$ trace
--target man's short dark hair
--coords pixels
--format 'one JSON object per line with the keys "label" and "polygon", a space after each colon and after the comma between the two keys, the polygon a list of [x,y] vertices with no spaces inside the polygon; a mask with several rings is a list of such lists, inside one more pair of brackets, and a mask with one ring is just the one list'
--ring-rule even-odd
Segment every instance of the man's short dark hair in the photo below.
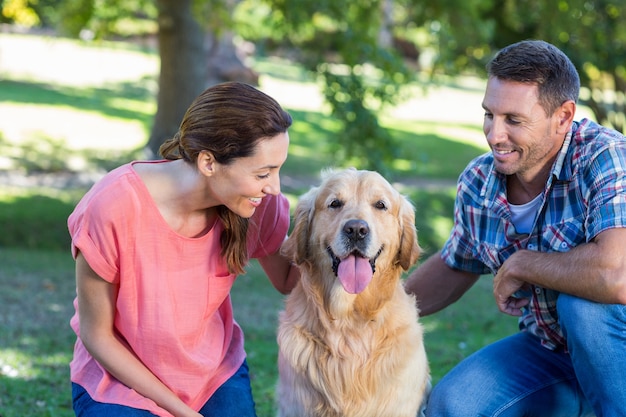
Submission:
{"label": "man's short dark hair", "polygon": [[495,77],[502,80],[533,84],[538,85],[538,100],[548,115],[550,115],[565,102],[569,100],[578,101],[580,86],[579,74],[570,59],[559,49],[553,45],[541,40],[526,40],[509,45],[499,51],[486,66],[489,77]]}

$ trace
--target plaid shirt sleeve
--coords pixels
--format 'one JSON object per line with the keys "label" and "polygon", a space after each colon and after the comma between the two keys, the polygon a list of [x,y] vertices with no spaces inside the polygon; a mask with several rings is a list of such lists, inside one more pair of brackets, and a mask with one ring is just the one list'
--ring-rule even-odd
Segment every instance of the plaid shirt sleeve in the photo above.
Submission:
{"label": "plaid shirt sleeve", "polygon": [[[474,160],[459,178],[453,230],[442,251],[442,258],[450,267],[481,274],[490,272],[495,274],[506,259],[513,253],[521,248],[546,252],[565,252],[580,244],[590,241],[601,232],[611,228],[626,227],[626,139],[618,132],[611,130],[585,119],[580,122],[575,122],[554,165],[544,191],[541,208],[536,217],[532,234],[518,234],[512,224],[506,196],[505,177],[494,171],[491,154],[486,154]],[[531,295],[531,304],[520,319],[520,328],[537,335],[545,346],[552,349],[565,343],[558,321],[556,306],[558,292],[546,288],[534,287]]]}
{"label": "plaid shirt sleeve", "polygon": [[585,226],[587,233],[587,241],[591,240],[601,232],[611,228],[626,227],[626,143],[623,139],[607,141],[615,135],[613,131],[599,132],[598,141],[603,135],[610,136],[601,142],[608,141],[608,146],[601,147],[592,157],[587,172],[588,184],[588,215]]}

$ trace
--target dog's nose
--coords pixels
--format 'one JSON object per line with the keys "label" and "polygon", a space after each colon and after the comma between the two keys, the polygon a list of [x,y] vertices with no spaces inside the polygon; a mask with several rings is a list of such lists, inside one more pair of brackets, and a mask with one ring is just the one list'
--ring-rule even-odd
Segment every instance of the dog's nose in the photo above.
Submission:
{"label": "dog's nose", "polygon": [[369,233],[369,225],[363,220],[354,219],[348,221],[344,224],[343,231],[346,236],[350,239],[355,241],[364,239]]}

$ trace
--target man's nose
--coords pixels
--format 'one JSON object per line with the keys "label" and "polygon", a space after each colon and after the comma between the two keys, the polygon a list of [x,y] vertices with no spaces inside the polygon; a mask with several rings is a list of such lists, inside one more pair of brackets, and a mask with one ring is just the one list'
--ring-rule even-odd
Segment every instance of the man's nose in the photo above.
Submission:
{"label": "man's nose", "polygon": [[504,121],[494,118],[488,121],[485,121],[484,132],[486,139],[489,144],[494,144],[506,139],[507,135],[506,126]]}

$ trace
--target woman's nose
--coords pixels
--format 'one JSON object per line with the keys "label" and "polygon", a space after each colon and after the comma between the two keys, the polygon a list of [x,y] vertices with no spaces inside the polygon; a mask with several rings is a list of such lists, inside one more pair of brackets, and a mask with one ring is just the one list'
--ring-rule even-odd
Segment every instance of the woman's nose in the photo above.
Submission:
{"label": "woman's nose", "polygon": [[280,179],[279,175],[272,175],[269,180],[267,184],[264,186],[263,191],[266,194],[274,195],[278,195],[279,194],[281,189],[280,184]]}

